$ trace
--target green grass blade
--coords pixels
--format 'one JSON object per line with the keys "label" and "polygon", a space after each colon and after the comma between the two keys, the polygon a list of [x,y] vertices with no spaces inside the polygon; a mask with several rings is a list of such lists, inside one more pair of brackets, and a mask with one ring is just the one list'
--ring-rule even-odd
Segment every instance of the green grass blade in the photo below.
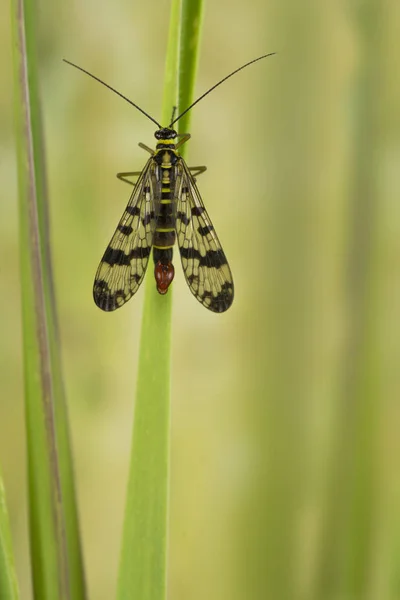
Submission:
{"label": "green grass blade", "polygon": [[[200,36],[203,13],[203,0],[182,0],[182,20],[180,42],[179,65],[179,113],[183,112],[193,101],[194,88],[197,72],[198,56],[200,41]],[[186,133],[190,132],[190,123],[192,112],[190,111],[178,121],[178,129],[180,133]],[[181,154],[185,156],[188,145],[182,145]]]}
{"label": "green grass blade", "polygon": [[46,181],[35,53],[34,5],[32,0],[13,0],[11,4],[15,90],[15,115],[19,192],[20,245],[24,356],[25,400],[28,464],[31,556],[34,593],[39,600],[67,599],[82,600],[85,596],[83,575],[67,422],[61,371],[49,248]]}
{"label": "green grass blade", "polygon": [[[142,323],[130,467],[117,594],[118,600],[126,600],[134,597],[141,600],[159,600],[166,597],[166,573],[169,455],[170,409],[170,349],[172,296],[170,288],[166,296],[160,296],[156,291],[153,277],[150,272],[147,277]],[[172,4],[163,101],[162,123],[168,123],[177,98],[177,86],[180,0],[174,0]]]}
{"label": "green grass blade", "polygon": [[372,597],[372,584],[378,582],[383,556],[375,564],[370,558],[377,554],[376,545],[380,528],[379,513],[382,491],[378,488],[382,477],[378,464],[384,394],[382,390],[382,355],[379,348],[380,306],[381,297],[379,252],[382,241],[382,183],[379,177],[386,140],[385,121],[383,117],[388,91],[385,68],[387,56],[388,15],[384,15],[379,3],[369,2],[359,8],[355,13],[361,51],[357,75],[354,81],[354,94],[357,110],[354,114],[353,162],[351,172],[351,195],[349,215],[345,308],[348,325],[346,341],[343,351],[341,391],[337,423],[328,472],[330,477],[320,544],[318,577],[316,581],[315,599],[328,588],[338,597],[360,598]]}
{"label": "green grass blade", "polygon": [[18,600],[19,594],[15,571],[9,522],[4,489],[1,474],[0,475],[0,598],[3,600]]}
{"label": "green grass blade", "polygon": [[[168,508],[170,407],[170,349],[171,327],[171,290],[164,298],[156,293],[153,277],[149,274],[147,278],[140,347],[140,352],[131,459],[118,588],[118,600],[127,600],[133,598],[140,600],[163,600],[166,596],[166,583]],[[181,11],[187,3],[176,0],[172,2],[162,113],[162,124],[170,123],[173,106],[177,104],[179,87],[183,86],[186,100],[194,86],[194,61],[186,61],[188,81],[180,77],[178,82],[179,62],[182,58],[180,47],[193,37],[191,21],[181,22]],[[195,49],[191,56],[198,56]],[[198,14],[197,23],[201,20]]]}
{"label": "green grass blade", "polygon": [[182,0],[173,0],[171,8],[170,23],[165,69],[161,124],[164,126],[170,124],[173,106],[177,106],[178,98],[178,84],[179,62],[179,50],[180,44],[179,31],[179,27],[181,16],[181,10]]}

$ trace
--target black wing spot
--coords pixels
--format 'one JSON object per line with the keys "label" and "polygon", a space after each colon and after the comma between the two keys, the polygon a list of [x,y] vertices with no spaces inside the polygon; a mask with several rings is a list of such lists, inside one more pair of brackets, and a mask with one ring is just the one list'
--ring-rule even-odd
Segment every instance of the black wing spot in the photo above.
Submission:
{"label": "black wing spot", "polygon": [[151,252],[151,247],[145,246],[147,247],[140,247],[140,246],[131,250],[129,254],[129,258],[130,262],[133,258],[137,259],[138,258],[142,259],[144,258],[148,258]]}
{"label": "black wing spot", "polygon": [[128,225],[118,225],[118,229],[123,235],[128,236],[131,234],[132,234],[133,230],[132,226]]}
{"label": "black wing spot", "polygon": [[209,250],[206,254],[202,259],[201,264],[205,266],[212,266],[216,268],[220,268],[222,266],[227,264],[227,260],[223,251],[221,250]]}
{"label": "black wing spot", "polygon": [[109,291],[109,287],[106,281],[102,279],[96,279],[95,281],[94,288],[96,292],[96,293],[100,293],[104,291]]}
{"label": "black wing spot", "polygon": [[213,225],[208,225],[203,227],[199,225],[198,230],[199,234],[204,237],[214,229]]}
{"label": "black wing spot", "polygon": [[151,213],[146,214],[144,218],[142,220],[143,225],[145,226],[149,224],[154,218],[155,214],[154,211],[149,212]]}
{"label": "black wing spot", "polygon": [[106,281],[102,279],[100,280],[95,280],[93,295],[96,305],[103,310],[108,312],[114,310],[124,304],[126,300],[127,296],[123,289],[119,289],[112,293]]}
{"label": "black wing spot", "polygon": [[233,301],[233,284],[229,282],[225,282],[221,287],[221,291],[215,296],[209,292],[204,292],[201,297],[203,301],[207,298],[211,299],[209,303],[207,303],[207,307],[212,311],[217,313],[221,313],[226,311],[231,305]]}
{"label": "black wing spot", "polygon": [[220,268],[222,266],[227,264],[227,260],[223,251],[221,250],[208,250],[203,257],[198,250],[191,247],[187,248],[181,247],[180,251],[182,258],[189,260],[199,260],[199,266]]}
{"label": "black wing spot", "polygon": [[188,226],[190,222],[190,218],[187,215],[187,214],[181,211],[178,211],[176,217],[178,219],[186,226]]}
{"label": "black wing spot", "polygon": [[193,206],[191,210],[193,216],[200,216],[205,211],[204,207],[200,206]]}
{"label": "black wing spot", "polygon": [[140,208],[136,205],[134,206],[127,206],[126,208],[126,212],[131,215],[134,216],[139,216],[140,214]]}
{"label": "black wing spot", "polygon": [[150,255],[151,248],[147,247],[139,247],[133,248],[127,255],[123,250],[119,249],[113,249],[110,245],[106,250],[102,260],[107,263],[111,266],[116,265],[120,265],[129,266],[132,259],[137,258],[143,259]]}
{"label": "black wing spot", "polygon": [[130,264],[130,256],[120,249],[114,249],[110,246],[108,246],[105,252],[102,260],[112,266],[115,265],[126,265],[126,266]]}

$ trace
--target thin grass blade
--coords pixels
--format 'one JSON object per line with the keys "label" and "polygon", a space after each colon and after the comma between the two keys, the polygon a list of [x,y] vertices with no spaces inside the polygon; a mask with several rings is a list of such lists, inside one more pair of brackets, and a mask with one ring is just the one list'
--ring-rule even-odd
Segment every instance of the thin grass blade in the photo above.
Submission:
{"label": "thin grass blade", "polygon": [[66,599],[83,600],[85,596],[83,573],[72,472],[72,464],[60,363],[58,335],[51,270],[46,181],[35,51],[35,6],[31,0],[11,0],[15,93],[15,116],[19,194],[20,246],[24,358],[25,404],[28,460],[31,562],[35,598],[42,600]]}
{"label": "thin grass blade", "polygon": [[[169,459],[170,415],[170,384],[171,291],[164,297],[157,294],[153,279],[148,275],[142,325],[130,472],[127,497],[117,600],[136,598],[143,600],[164,600],[166,595]],[[166,65],[162,115],[163,124],[170,123],[173,107],[178,104],[178,86],[184,85],[186,98],[190,97],[188,86],[179,69],[182,43],[193,36],[189,31],[191,24],[187,18],[184,26],[181,19],[182,4],[180,0],[174,0],[172,4]],[[194,84],[193,63],[186,61],[191,90]]]}
{"label": "thin grass blade", "polygon": [[[194,88],[196,79],[197,71],[201,29],[203,18],[203,0],[182,0],[182,9],[179,60],[179,114],[188,107],[190,106],[194,99]],[[178,129],[180,133],[185,133],[190,132],[190,123],[192,112],[190,111],[178,121]],[[185,157],[188,146],[187,144],[182,146],[181,154]]]}
{"label": "thin grass blade", "polygon": [[12,542],[4,488],[2,478],[0,472],[0,598],[3,600],[17,600],[20,598],[16,576],[12,546]]}
{"label": "thin grass blade", "polygon": [[[166,296],[160,296],[156,291],[153,278],[148,273],[143,311],[131,456],[117,594],[118,600],[137,598],[141,600],[160,600],[166,597],[167,524],[168,513],[169,446],[170,424],[170,355],[172,294],[170,289]],[[180,0],[174,0],[172,4],[166,66],[162,119],[162,123],[168,123],[177,98],[178,47],[179,37]]]}

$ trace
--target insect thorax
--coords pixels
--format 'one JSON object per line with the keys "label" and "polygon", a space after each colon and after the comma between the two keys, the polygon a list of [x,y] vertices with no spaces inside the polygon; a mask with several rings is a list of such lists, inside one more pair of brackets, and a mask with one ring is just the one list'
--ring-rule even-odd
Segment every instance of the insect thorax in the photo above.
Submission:
{"label": "insect thorax", "polygon": [[[158,157],[160,153],[161,155],[163,150],[170,150],[171,158],[171,163],[176,162],[176,159],[174,162],[174,156],[176,157],[175,143],[175,139],[177,136],[177,132],[170,128],[162,128],[157,130],[154,135],[157,140],[156,151],[154,158],[158,158],[157,163],[160,159]],[[168,156],[166,156],[166,162],[168,162]]]}
{"label": "insect thorax", "polygon": [[175,165],[179,158],[177,152],[174,147],[166,147],[162,145],[157,144],[156,152],[153,157],[155,162],[162,168],[169,168],[173,165]]}

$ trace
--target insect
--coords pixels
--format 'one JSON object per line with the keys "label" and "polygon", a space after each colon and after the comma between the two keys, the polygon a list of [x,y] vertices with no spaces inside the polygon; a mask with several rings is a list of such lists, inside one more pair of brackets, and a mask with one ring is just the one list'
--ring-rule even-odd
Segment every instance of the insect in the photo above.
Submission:
{"label": "insect", "polygon": [[[197,188],[196,177],[205,171],[207,167],[188,167],[179,152],[179,148],[191,138],[190,134],[179,134],[173,127],[188,111],[213,90],[242,69],[275,53],[271,53],[259,57],[238,68],[212,87],[174,119],[175,107],[169,127],[162,127],[156,120],[125,96],[94,75],[68,60],[64,61],[88,75],[127,101],[157,125],[155,151],[140,142],[139,146],[151,154],[142,172],[117,173],[118,178],[134,186],[129,201],[96,272],[93,290],[94,301],[98,307],[105,311],[113,311],[122,306],[136,293],[142,283],[153,249],[154,271],[157,291],[161,294],[166,294],[174,278],[173,249],[176,241],[179,248],[184,275],[191,292],[203,306],[216,313],[222,313],[231,306],[234,295],[232,274],[225,255]],[[132,184],[131,177],[137,178]]]}

